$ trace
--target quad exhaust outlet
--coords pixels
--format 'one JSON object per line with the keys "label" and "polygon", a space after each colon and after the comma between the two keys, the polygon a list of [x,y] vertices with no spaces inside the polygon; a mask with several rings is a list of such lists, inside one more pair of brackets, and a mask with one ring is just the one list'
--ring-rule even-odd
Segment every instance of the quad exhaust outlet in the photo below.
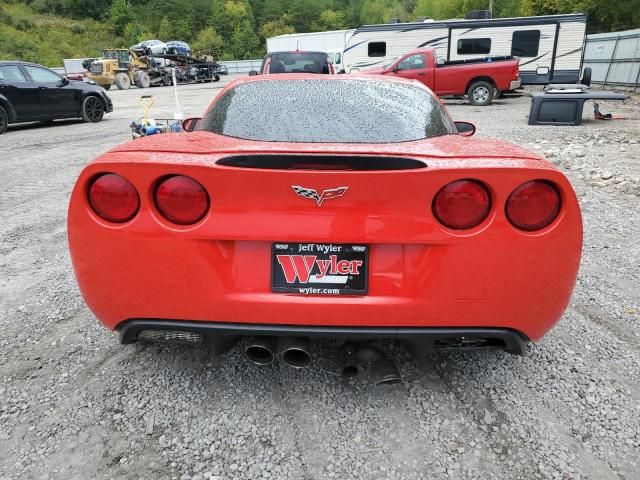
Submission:
{"label": "quad exhaust outlet", "polygon": [[[345,378],[351,378],[366,373],[374,385],[392,385],[401,382],[401,376],[397,364],[379,348],[369,344],[345,343],[339,351],[337,360],[340,367],[340,373]],[[284,363],[291,367],[300,369],[309,366],[312,360],[310,339],[305,337],[283,337],[278,339],[268,336],[257,336],[250,339],[247,343],[244,352],[246,359],[255,364],[263,366],[273,364],[277,353]]]}

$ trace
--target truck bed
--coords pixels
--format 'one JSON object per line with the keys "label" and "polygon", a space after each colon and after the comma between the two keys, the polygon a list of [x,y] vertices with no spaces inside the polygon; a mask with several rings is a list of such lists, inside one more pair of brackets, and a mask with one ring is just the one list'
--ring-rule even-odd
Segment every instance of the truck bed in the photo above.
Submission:
{"label": "truck bed", "polygon": [[501,61],[513,60],[517,60],[517,58],[513,56],[490,56],[478,58],[468,59],[459,60],[447,61],[443,64],[437,66],[438,68],[443,67],[455,65],[477,64],[480,63],[489,63]]}

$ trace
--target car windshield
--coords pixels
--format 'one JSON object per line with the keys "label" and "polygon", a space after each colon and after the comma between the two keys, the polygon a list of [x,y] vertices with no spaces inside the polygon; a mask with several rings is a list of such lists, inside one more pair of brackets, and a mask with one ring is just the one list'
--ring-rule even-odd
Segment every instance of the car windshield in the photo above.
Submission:
{"label": "car windshield", "polygon": [[284,142],[363,143],[385,143],[410,141],[455,133],[453,123],[441,104],[426,90],[418,86],[396,82],[355,79],[305,80],[279,80],[248,82],[229,89],[216,100],[200,123],[199,129],[228,136],[251,140]]}
{"label": "car windshield", "polygon": [[385,70],[386,69],[387,69],[400,57],[396,57],[382,65]]}
{"label": "car windshield", "polygon": [[328,74],[329,70],[327,54],[320,52],[289,52],[285,53],[275,53],[271,55],[271,60],[269,73],[309,73]]}

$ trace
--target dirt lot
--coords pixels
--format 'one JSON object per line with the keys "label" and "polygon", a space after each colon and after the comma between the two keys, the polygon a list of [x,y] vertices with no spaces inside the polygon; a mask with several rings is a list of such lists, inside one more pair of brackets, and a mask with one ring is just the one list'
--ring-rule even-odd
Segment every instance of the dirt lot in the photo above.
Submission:
{"label": "dirt lot", "polygon": [[[539,151],[560,166],[572,181],[582,204],[585,227],[584,252],[577,287],[561,324],[522,358],[499,352],[436,354],[414,361],[399,349],[393,353],[405,377],[402,384],[378,389],[364,381],[337,378],[332,363],[323,357],[303,372],[279,365],[259,369],[245,362],[238,347],[225,357],[210,357],[205,349],[169,346],[119,345],[116,336],[103,329],[84,305],[74,279],[67,250],[65,221],[68,198],[78,172],[97,154],[128,139],[128,124],[140,114],[136,103],[140,90],[110,92],[116,109],[103,123],[59,122],[49,127],[11,127],[0,142],[0,479],[172,478],[176,479],[249,478],[299,479],[528,478],[579,479],[640,478],[640,163],[640,101],[600,106],[629,119],[609,122],[586,121],[581,127],[527,127],[528,97],[503,98],[488,108],[472,107],[460,101],[447,101],[454,118],[476,122],[480,135],[506,139]],[[184,113],[198,116],[223,82],[181,88]],[[172,116],[172,89],[154,89],[156,116]]]}

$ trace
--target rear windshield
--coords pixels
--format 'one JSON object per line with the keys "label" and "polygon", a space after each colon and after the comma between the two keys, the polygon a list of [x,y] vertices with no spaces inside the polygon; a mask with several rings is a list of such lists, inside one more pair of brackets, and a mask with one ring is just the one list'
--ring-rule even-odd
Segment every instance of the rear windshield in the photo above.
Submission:
{"label": "rear windshield", "polygon": [[209,109],[200,123],[199,129],[228,136],[252,140],[286,142],[365,143],[385,143],[410,141],[455,133],[453,123],[441,104],[426,90],[417,86],[395,82],[350,79],[336,80],[320,80],[306,79],[262,81],[240,84],[224,93]]}
{"label": "rear windshield", "polygon": [[275,53],[271,55],[271,62],[269,68],[269,73],[308,73],[329,74],[327,54],[319,52],[290,52],[286,53]]}

